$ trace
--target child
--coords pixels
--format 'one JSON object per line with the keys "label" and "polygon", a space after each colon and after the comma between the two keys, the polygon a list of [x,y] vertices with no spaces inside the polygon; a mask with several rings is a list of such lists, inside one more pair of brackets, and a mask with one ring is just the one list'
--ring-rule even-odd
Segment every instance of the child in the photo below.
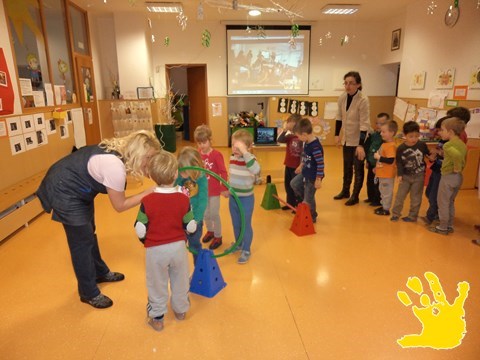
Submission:
{"label": "child", "polygon": [[[455,117],[461,120],[465,123],[465,126],[470,120],[471,116],[470,112],[467,108],[463,107],[456,107],[448,110],[446,115],[449,117]],[[466,145],[468,138],[467,134],[464,128],[459,137]]]}
{"label": "child", "polygon": [[375,179],[375,169],[377,161],[374,157],[375,153],[379,150],[382,143],[382,137],[380,133],[382,124],[383,126],[386,122],[390,120],[390,116],[386,113],[379,113],[376,118],[376,130],[372,133],[370,135],[365,142],[366,156],[367,160],[366,164],[368,169],[366,186],[367,184],[367,194],[368,198],[364,201],[371,204],[369,206],[380,206],[380,196],[379,183]]}
{"label": "child", "polygon": [[395,162],[396,152],[396,146],[394,137],[398,129],[398,124],[392,120],[381,126],[381,136],[384,141],[379,150],[374,155],[375,160],[377,161],[377,165],[375,168],[375,174],[378,179],[381,196],[381,201],[382,207],[376,209],[374,213],[378,215],[390,215],[390,209],[392,201],[394,184],[396,172],[396,166]]}
{"label": "child", "polygon": [[[213,250],[222,245],[222,233],[221,222],[219,213],[220,207],[220,195],[222,191],[225,191],[225,187],[216,179],[207,174],[208,184],[208,201],[204,217],[204,221],[206,225],[207,231],[202,240],[203,243],[207,243],[213,240],[208,248]],[[204,163],[204,167],[220,176],[227,181],[227,171],[225,167],[223,155],[218,151],[212,148],[212,131],[207,125],[201,125],[196,128],[194,132],[194,139],[197,144],[201,157]]]}
{"label": "child", "polygon": [[[279,135],[276,142],[282,143],[286,143],[286,150],[284,163],[285,167],[284,176],[284,183],[286,194],[286,199],[288,204],[293,207],[297,207],[298,200],[293,190],[290,185],[291,180],[295,177],[295,169],[300,165],[302,148],[302,143],[293,132],[294,126],[303,118],[297,114],[292,114],[287,119],[285,128]],[[291,208],[288,206],[283,206],[281,210],[287,210]]]}
{"label": "child", "polygon": [[423,191],[425,172],[425,164],[424,157],[430,154],[425,142],[419,142],[420,134],[419,124],[414,121],[409,121],[403,124],[403,131],[405,138],[405,142],[398,147],[396,157],[397,172],[399,184],[394,205],[392,211],[391,221],[398,221],[402,211],[404,201],[408,193],[410,193],[410,208],[408,216],[401,218],[406,222],[416,222],[421,204]]}
{"label": "child", "polygon": [[324,174],[324,155],[323,148],[318,139],[314,136],[311,121],[305,118],[300,120],[294,129],[295,133],[304,144],[301,163],[295,172],[297,174],[291,182],[291,186],[297,196],[309,205],[313,223],[315,223],[317,218],[315,196],[316,190],[320,188]]}
{"label": "child", "polygon": [[[229,163],[229,183],[238,196],[239,199],[243,206],[244,210],[245,229],[242,244],[237,248],[241,253],[237,261],[238,264],[244,264],[248,262],[251,255],[251,245],[253,238],[252,220],[254,205],[254,198],[253,187],[255,180],[255,176],[260,173],[260,166],[255,157],[249,152],[253,143],[253,137],[246,129],[241,129],[233,133],[231,138],[232,142],[232,153]],[[239,209],[233,197],[225,190],[222,195],[229,198],[229,208],[233,226],[235,238],[238,239],[241,228],[241,218]]]}
{"label": "child", "polygon": [[[200,239],[203,229],[203,220],[208,201],[208,180],[203,172],[194,170],[187,170],[179,173],[179,175],[175,184],[181,186],[188,194],[195,220],[197,224],[197,231],[194,233],[187,236],[189,247],[197,253],[192,253],[194,262],[195,265],[198,254],[202,249]],[[203,161],[199,153],[194,147],[187,146],[182,149],[178,155],[178,164],[179,168],[190,166],[203,167]]]}
{"label": "child", "polygon": [[[428,198],[429,204],[425,217],[422,217],[422,220],[428,225],[432,224],[433,221],[438,220],[438,206],[437,201],[438,189],[441,177],[441,170],[443,159],[443,145],[447,142],[441,138],[435,149],[432,150],[432,154],[435,156],[430,167],[431,172],[427,186],[425,192],[426,197]],[[438,136],[443,122],[449,116],[445,116],[437,121],[435,125],[434,139]]]}
{"label": "child", "polygon": [[443,140],[447,140],[443,147],[444,157],[441,170],[441,176],[437,199],[440,224],[429,228],[430,231],[446,235],[454,231],[453,226],[454,212],[455,214],[454,201],[462,183],[463,179],[462,172],[465,166],[467,150],[465,143],[458,137],[465,128],[465,123],[458,118],[450,118],[443,121],[441,128],[440,134]]}
{"label": "child", "polygon": [[196,228],[188,197],[182,193],[181,188],[173,186],[178,173],[178,165],[174,155],[164,150],[152,157],[149,164],[149,175],[157,184],[154,192],[143,198],[137,217],[135,228],[137,235],[146,248],[146,278],[148,293],[148,299],[147,310],[149,319],[148,323],[155,331],[162,331],[164,316],[167,312],[167,305],[169,294],[168,283],[170,280],[171,298],[171,306],[177,320],[184,320],[186,313],[190,307],[188,295],[189,287],[189,272],[187,251],[185,245],[186,238],[184,228],[189,232],[194,232]]}

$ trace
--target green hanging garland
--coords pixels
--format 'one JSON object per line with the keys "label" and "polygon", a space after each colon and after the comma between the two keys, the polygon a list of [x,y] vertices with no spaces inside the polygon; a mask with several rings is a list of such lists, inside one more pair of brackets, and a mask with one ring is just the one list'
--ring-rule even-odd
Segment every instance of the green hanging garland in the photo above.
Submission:
{"label": "green hanging garland", "polygon": [[210,47],[211,37],[211,33],[207,30],[209,29],[205,29],[202,34],[202,46],[207,48]]}

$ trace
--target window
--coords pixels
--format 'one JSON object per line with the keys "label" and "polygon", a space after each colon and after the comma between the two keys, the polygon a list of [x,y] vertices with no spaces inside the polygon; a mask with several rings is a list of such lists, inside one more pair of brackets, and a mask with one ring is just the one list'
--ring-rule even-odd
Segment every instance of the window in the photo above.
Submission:
{"label": "window", "polygon": [[19,79],[23,108],[41,107],[70,104],[76,102],[75,89],[75,83],[73,73],[73,65],[69,42],[65,11],[65,0],[5,0],[4,3],[10,29]]}
{"label": "window", "polygon": [[88,36],[87,29],[87,24],[86,17],[85,13],[76,7],[70,4],[69,10],[72,27],[73,39],[73,47],[75,52],[81,54],[86,55],[90,55]]}

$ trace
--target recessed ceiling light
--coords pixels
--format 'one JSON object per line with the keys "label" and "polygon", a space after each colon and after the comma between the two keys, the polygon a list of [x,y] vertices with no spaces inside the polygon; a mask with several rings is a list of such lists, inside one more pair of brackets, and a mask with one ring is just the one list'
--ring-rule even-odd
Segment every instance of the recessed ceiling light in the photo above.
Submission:
{"label": "recessed ceiling light", "polygon": [[180,13],[182,10],[182,4],[180,3],[166,2],[145,2],[145,4],[147,8],[150,12],[169,13]]}
{"label": "recessed ceiling light", "polygon": [[253,16],[253,17],[261,15],[261,11],[256,9],[251,9],[253,10],[249,10],[248,14],[251,16]]}
{"label": "recessed ceiling light", "polygon": [[321,10],[323,14],[332,15],[350,15],[356,13],[359,9],[360,5],[344,4],[329,4],[322,8],[322,10]]}

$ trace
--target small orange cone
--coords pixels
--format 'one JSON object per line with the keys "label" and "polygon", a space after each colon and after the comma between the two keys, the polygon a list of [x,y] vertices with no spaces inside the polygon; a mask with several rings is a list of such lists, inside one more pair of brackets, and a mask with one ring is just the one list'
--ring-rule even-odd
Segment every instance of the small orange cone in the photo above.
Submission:
{"label": "small orange cone", "polygon": [[310,235],[316,233],[314,228],[309,206],[308,204],[304,203],[299,203],[296,210],[296,214],[290,229],[292,232],[298,236]]}

